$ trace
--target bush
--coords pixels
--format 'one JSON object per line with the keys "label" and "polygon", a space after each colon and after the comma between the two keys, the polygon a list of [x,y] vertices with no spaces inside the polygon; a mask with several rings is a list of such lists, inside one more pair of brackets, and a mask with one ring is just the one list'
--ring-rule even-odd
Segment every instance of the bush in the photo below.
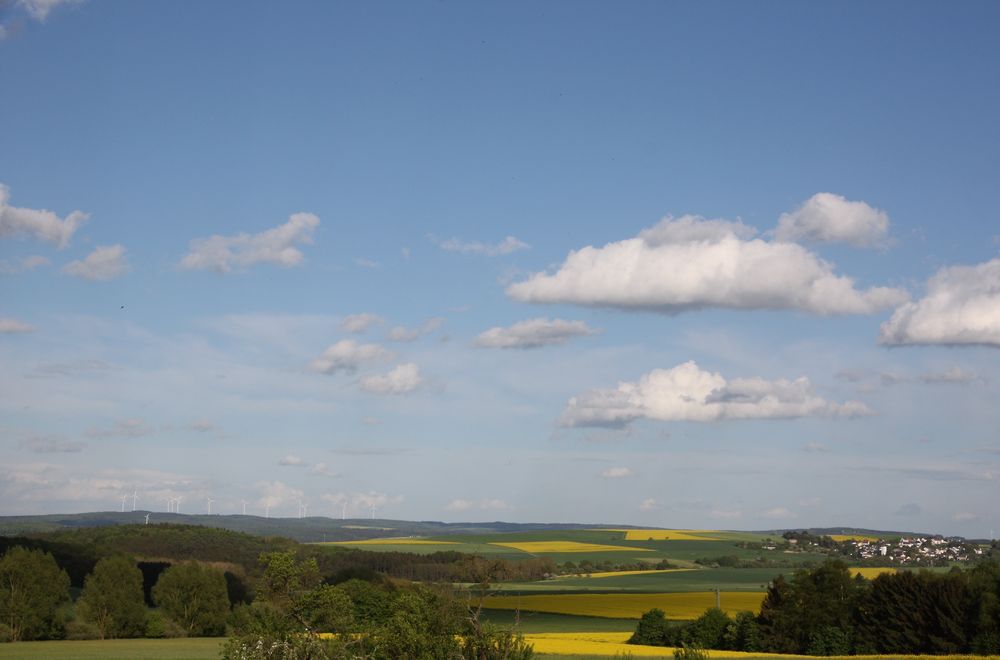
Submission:
{"label": "bush", "polygon": [[6,643],[12,641],[12,632],[10,626],[0,623],[0,643]]}
{"label": "bush", "polygon": [[101,638],[100,631],[94,624],[79,620],[75,620],[67,623],[65,627],[65,638],[68,640],[93,640]]}

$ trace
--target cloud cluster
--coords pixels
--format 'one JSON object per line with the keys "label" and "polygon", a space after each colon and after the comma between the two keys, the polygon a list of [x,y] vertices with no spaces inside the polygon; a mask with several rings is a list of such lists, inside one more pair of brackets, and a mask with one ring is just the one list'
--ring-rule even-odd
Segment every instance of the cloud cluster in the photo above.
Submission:
{"label": "cloud cluster", "polygon": [[294,245],[311,244],[313,231],[320,225],[319,217],[310,213],[297,213],[290,216],[287,222],[276,227],[256,234],[241,233],[233,236],[215,235],[190,241],[189,251],[182,259],[180,264],[182,268],[194,270],[214,270],[220,273],[228,273],[236,269],[243,269],[261,263],[268,263],[286,267],[297,266],[303,262],[305,255]]}
{"label": "cloud cluster", "polygon": [[310,369],[319,373],[332,374],[339,372],[353,373],[364,364],[376,361],[392,358],[392,353],[380,345],[374,344],[361,344],[352,339],[346,339],[337,342],[329,347],[317,358],[310,363]]}
{"label": "cloud cluster", "polygon": [[37,328],[31,325],[12,318],[0,318],[0,334],[17,334],[34,332]]}
{"label": "cloud cluster", "polygon": [[800,241],[850,244],[856,247],[871,247],[885,243],[890,224],[888,216],[884,211],[874,208],[862,201],[851,201],[833,193],[817,193],[795,210],[781,215],[774,236],[781,241]]}
{"label": "cloud cluster", "polygon": [[1000,347],[1000,257],[990,261],[972,266],[955,266],[942,269],[928,281],[925,296],[918,300],[904,304],[895,311],[889,320],[881,325],[879,340],[883,345],[979,345]]}
{"label": "cloud cluster", "polygon": [[370,515],[375,511],[381,510],[388,505],[401,503],[405,499],[400,495],[389,495],[385,493],[376,491],[343,493],[323,494],[320,498],[330,504],[335,515],[351,515],[359,513],[363,516]]}
{"label": "cloud cluster", "polygon": [[63,272],[72,276],[92,281],[105,281],[114,279],[128,272],[129,268],[125,255],[125,248],[119,244],[109,246],[99,246],[82,260],[73,261],[62,268]]}
{"label": "cloud cluster", "polygon": [[900,304],[909,298],[903,290],[885,287],[857,288],[851,278],[835,274],[833,266],[798,244],[751,238],[753,230],[740,223],[686,216],[679,218],[668,217],[636,237],[598,247],[588,246],[571,253],[554,273],[537,273],[506,288],[508,296],[518,301],[536,303],[563,303],[634,310],[648,310],[671,314],[706,308],[759,309],[788,309],[823,315],[844,314],[867,314]]}
{"label": "cloud cluster", "polygon": [[782,379],[770,381],[759,378],[733,379],[728,381],[719,374],[702,370],[693,360],[669,369],[655,369],[635,382],[622,382],[614,389],[596,389],[570,399],[561,419],[562,425],[570,427],[595,426],[622,427],[637,419],[677,421],[713,422],[723,420],[793,418],[809,416],[855,416],[871,414],[870,408],[859,402],[851,401],[842,404],[828,401],[813,393],[809,380],[803,377],[792,381]]}
{"label": "cloud cluster", "polygon": [[9,205],[10,191],[6,185],[0,183],[0,238],[20,236],[27,236],[54,244],[60,248],[66,247],[79,227],[89,218],[89,214],[76,210],[67,215],[65,219],[61,219],[52,211],[16,207]]}
{"label": "cloud cluster", "polygon": [[611,467],[604,470],[600,473],[601,477],[609,479],[627,478],[633,475],[632,470],[626,467]]}
{"label": "cloud cluster", "polygon": [[559,319],[536,318],[519,322],[507,327],[494,327],[480,334],[475,341],[477,346],[487,348],[525,349],[565,343],[574,337],[591,335],[597,332],[582,321],[571,321]]}
{"label": "cloud cluster", "polygon": [[413,391],[419,387],[423,381],[420,375],[418,366],[414,363],[402,363],[383,375],[372,375],[362,378],[360,383],[361,389],[371,393],[389,395],[396,395],[405,394]]}
{"label": "cloud cluster", "polygon": [[508,236],[496,244],[489,244],[475,241],[471,242],[461,240],[457,238],[453,238],[441,241],[435,241],[440,248],[447,251],[488,256],[496,256],[509,254],[517,251],[529,249],[530,245],[512,236]]}

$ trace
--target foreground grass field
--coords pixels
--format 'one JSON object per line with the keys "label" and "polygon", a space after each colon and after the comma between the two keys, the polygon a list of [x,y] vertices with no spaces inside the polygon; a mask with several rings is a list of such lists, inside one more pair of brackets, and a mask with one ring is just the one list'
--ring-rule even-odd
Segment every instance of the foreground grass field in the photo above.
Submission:
{"label": "foreground grass field", "polygon": [[0,644],[0,659],[49,660],[196,660],[218,659],[225,638],[188,638],[184,639],[147,639],[25,642]]}

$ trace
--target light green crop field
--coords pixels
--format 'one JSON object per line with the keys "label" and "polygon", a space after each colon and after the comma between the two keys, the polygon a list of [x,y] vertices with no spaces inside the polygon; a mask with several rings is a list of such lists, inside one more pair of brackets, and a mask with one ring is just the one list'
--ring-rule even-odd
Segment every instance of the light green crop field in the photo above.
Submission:
{"label": "light green crop field", "polygon": [[24,642],[0,644],[0,659],[51,660],[205,660],[218,658],[225,638],[187,638],[183,639],[130,639],[124,640],[50,641]]}

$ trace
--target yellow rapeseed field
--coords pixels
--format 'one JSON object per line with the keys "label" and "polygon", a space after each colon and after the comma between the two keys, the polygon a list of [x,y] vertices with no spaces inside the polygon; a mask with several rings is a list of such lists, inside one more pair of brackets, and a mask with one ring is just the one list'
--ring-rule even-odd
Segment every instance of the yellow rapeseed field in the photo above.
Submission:
{"label": "yellow rapeseed field", "polygon": [[607,531],[625,532],[625,540],[674,540],[697,541],[714,541],[719,539],[704,536],[700,535],[714,530],[674,530],[652,529],[618,529],[614,530],[603,530]]}
{"label": "yellow rapeseed field", "polygon": [[[674,648],[637,645],[631,645],[624,643],[632,634],[627,632],[579,632],[577,633],[534,633],[524,635],[525,639],[534,646],[535,652],[558,655],[591,655],[607,658],[618,656],[622,657],[649,658],[673,658]],[[834,656],[831,660],[911,660],[916,657],[921,657],[936,660],[988,660],[997,656],[975,656],[961,655],[939,656],[917,656],[883,655],[881,656]],[[757,652],[750,653],[731,651],[712,650],[708,652],[709,658],[774,658],[778,660],[815,660],[815,656],[772,654]]]}
{"label": "yellow rapeseed field", "polygon": [[[694,620],[707,609],[716,606],[716,596],[714,592],[691,592],[686,593],[632,594],[535,594],[515,596],[489,596],[484,599],[484,607],[490,609],[518,610],[600,617],[638,619],[645,612],[653,608],[661,608],[669,619],[682,620]],[[740,611],[758,611],[764,596],[764,592],[721,592],[721,608],[732,615]]]}
{"label": "yellow rapeseed field", "polygon": [[830,538],[837,542],[852,541],[879,541],[877,537],[862,535],[830,535]]}
{"label": "yellow rapeseed field", "polygon": [[887,567],[851,567],[850,570],[852,575],[860,575],[865,578],[869,579],[873,579],[878,576],[885,573],[896,573],[898,569]]}
{"label": "yellow rapeseed field", "polygon": [[597,552],[649,552],[653,550],[646,548],[638,548],[623,546],[596,544],[568,541],[541,541],[537,542],[517,542],[493,543],[489,545],[508,547],[532,554],[553,553],[574,553]]}

